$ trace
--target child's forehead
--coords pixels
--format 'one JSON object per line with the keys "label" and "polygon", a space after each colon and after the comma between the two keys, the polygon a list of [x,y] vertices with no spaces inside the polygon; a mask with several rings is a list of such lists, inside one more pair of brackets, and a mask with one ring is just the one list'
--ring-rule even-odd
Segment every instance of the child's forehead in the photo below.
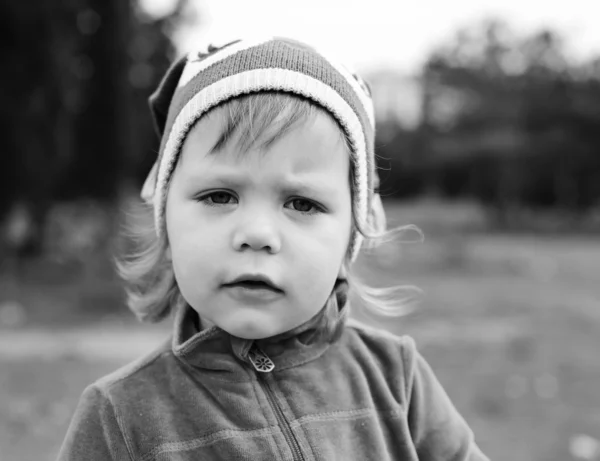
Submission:
{"label": "child's forehead", "polygon": [[283,175],[288,180],[294,181],[313,180],[316,176],[319,181],[328,181],[328,176],[340,170],[345,176],[349,173],[350,156],[334,122],[324,115],[317,112],[304,120],[300,120],[292,126],[285,127],[275,126],[278,131],[275,135],[265,130],[251,145],[244,145],[244,130],[238,130],[233,133],[228,130],[226,116],[221,112],[215,112],[209,116],[203,118],[189,133],[184,144],[178,167],[186,171],[186,176],[206,179],[213,176],[232,177],[245,173],[260,176],[272,173]]}
{"label": "child's forehead", "polygon": [[320,108],[302,113],[286,113],[282,111],[277,111],[270,113],[264,111],[260,114],[249,114],[246,108],[235,105],[231,107],[226,104],[213,109],[195,123],[186,138],[184,144],[192,148],[187,150],[197,154],[201,152],[208,156],[215,156],[225,154],[234,154],[240,157],[254,152],[266,155],[272,151],[274,146],[288,141],[291,136],[298,142],[308,145],[312,144],[331,149],[336,149],[344,144],[344,135],[338,124],[333,117]]}

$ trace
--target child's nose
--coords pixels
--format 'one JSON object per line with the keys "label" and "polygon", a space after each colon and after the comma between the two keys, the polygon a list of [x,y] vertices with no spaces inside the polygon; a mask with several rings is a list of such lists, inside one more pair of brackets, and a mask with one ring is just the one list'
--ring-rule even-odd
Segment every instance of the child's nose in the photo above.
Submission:
{"label": "child's nose", "polygon": [[250,216],[238,225],[238,227],[234,233],[232,242],[233,248],[237,251],[242,251],[250,249],[256,251],[266,251],[273,254],[278,253],[281,248],[281,240],[273,219],[266,214]]}

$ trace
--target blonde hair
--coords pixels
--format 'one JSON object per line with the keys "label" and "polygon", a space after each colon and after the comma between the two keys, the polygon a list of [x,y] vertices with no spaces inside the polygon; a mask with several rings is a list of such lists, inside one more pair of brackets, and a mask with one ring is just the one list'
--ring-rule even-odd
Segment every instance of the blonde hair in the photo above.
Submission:
{"label": "blonde hair", "polygon": [[[128,306],[141,321],[156,322],[168,316],[175,306],[185,302],[176,282],[171,262],[168,256],[168,242],[166,234],[157,238],[151,206],[145,204],[128,211],[128,224],[124,237],[135,246],[128,255],[117,261],[118,272],[125,282]],[[334,119],[326,110],[308,100],[286,93],[263,93],[241,96],[227,101],[219,106],[225,113],[226,122],[216,146],[223,146],[235,135],[241,155],[252,148],[265,149],[299,123],[321,112]],[[368,311],[388,316],[403,315],[414,301],[415,287],[403,286],[378,288],[367,286],[351,269],[349,248],[343,265],[351,292],[357,296]],[[381,232],[363,228],[359,223],[353,210],[353,228],[365,238],[364,247],[373,249],[384,243],[396,240],[397,236],[408,230],[415,230],[414,226],[405,226]],[[340,126],[340,136],[350,153],[349,138]],[[354,170],[351,162],[349,181],[353,184]]]}

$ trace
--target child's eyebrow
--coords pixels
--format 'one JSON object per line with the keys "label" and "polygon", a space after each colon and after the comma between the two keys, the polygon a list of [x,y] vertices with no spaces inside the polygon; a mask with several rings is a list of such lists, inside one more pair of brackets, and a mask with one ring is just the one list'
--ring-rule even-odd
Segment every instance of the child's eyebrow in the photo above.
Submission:
{"label": "child's eyebrow", "polygon": [[334,188],[323,182],[308,183],[297,181],[282,181],[279,185],[280,190],[287,195],[299,194],[302,195],[311,195],[315,194],[326,197],[333,195],[336,192]]}
{"label": "child's eyebrow", "polygon": [[[337,190],[319,177],[316,177],[312,180],[288,179],[279,179],[274,185],[278,190],[287,195],[299,194],[302,195],[317,195],[326,197],[331,196],[336,194]],[[244,175],[228,173],[218,173],[211,176],[210,181],[226,186],[238,189],[242,189],[247,187],[253,181]]]}

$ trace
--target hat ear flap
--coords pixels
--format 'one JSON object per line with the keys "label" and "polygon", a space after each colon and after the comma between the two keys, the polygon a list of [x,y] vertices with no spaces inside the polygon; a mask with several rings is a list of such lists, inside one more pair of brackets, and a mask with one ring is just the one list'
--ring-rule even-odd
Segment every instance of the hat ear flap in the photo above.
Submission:
{"label": "hat ear flap", "polygon": [[171,101],[179,82],[181,76],[187,62],[187,56],[184,56],[179,59],[170,67],[156,90],[149,98],[149,104],[153,119],[155,128],[160,136],[163,134],[165,127]]}
{"label": "hat ear flap", "polygon": [[380,234],[386,231],[387,226],[387,222],[384,208],[382,202],[381,197],[378,193],[374,193],[371,200],[371,204],[368,217],[368,223],[371,231],[377,234]]}
{"label": "hat ear flap", "polygon": [[[371,199],[367,219],[367,227],[369,232],[379,236],[387,230],[387,221],[384,207],[379,193],[380,181],[379,175],[374,171],[374,190]],[[366,246],[370,246],[368,242]]]}
{"label": "hat ear flap", "polygon": [[239,42],[239,39],[228,43],[222,46],[209,46],[207,52],[199,52],[194,56],[183,56],[173,63],[166,73],[163,79],[156,90],[149,98],[149,105],[153,118],[154,124],[159,136],[163,135],[168,115],[169,107],[182,75],[189,58],[193,60],[202,60],[211,55],[233,44]]}

